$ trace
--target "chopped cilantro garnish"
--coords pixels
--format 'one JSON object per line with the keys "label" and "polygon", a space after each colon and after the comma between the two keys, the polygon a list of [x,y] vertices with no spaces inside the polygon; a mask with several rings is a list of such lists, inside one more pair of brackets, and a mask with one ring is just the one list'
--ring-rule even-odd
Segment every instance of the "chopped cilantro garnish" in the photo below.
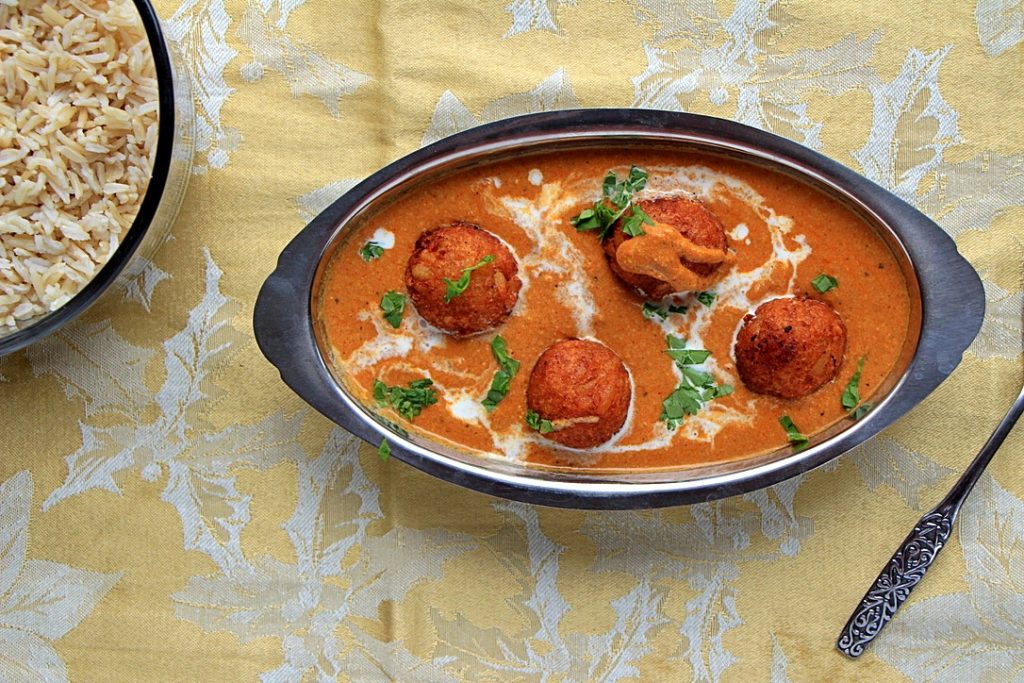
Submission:
{"label": "chopped cilantro garnish", "polygon": [[696,298],[699,302],[705,306],[710,307],[713,303],[716,297],[716,293],[711,291],[703,291],[696,294]]}
{"label": "chopped cilantro garnish", "polygon": [[820,293],[824,293],[834,288],[838,287],[839,283],[835,277],[823,273],[820,274],[812,280],[812,286]]}
{"label": "chopped cilantro garnish", "polygon": [[710,374],[694,368],[689,365],[681,365],[680,369],[685,377],[695,386],[705,386],[713,383],[713,379]]}
{"label": "chopped cilantro garnish", "polygon": [[379,406],[390,406],[400,415],[409,420],[413,420],[427,407],[437,402],[437,391],[432,387],[433,381],[428,378],[411,381],[408,388],[397,386],[389,386],[379,380],[375,381],[373,395]]}
{"label": "chopped cilantro garnish", "polygon": [[859,421],[863,416],[869,412],[874,408],[874,404],[866,402],[860,405],[854,410],[850,413],[850,417],[855,421]]}
{"label": "chopped cilantro garnish", "polygon": [[799,452],[808,447],[809,438],[801,433],[788,415],[785,415],[779,418],[779,423],[786,431],[789,442],[793,445],[794,452]]}
{"label": "chopped cilantro garnish", "polygon": [[532,429],[542,434],[549,433],[554,431],[554,425],[550,420],[541,418],[538,412],[532,410],[528,410],[525,417],[526,424]]}
{"label": "chopped cilantro garnish", "polygon": [[657,318],[664,321],[668,316],[668,312],[664,309],[653,303],[648,301],[642,305],[642,313],[645,318],[652,319]]}
{"label": "chopped cilantro garnish", "polygon": [[632,166],[626,179],[620,181],[614,172],[609,171],[604,179],[602,188],[603,196],[590,209],[586,209],[571,219],[571,223],[580,232],[598,230],[599,239],[604,242],[618,220],[623,217],[628,210],[633,209],[623,223],[623,232],[632,237],[644,235],[643,224],[655,223],[642,209],[633,205],[633,195],[645,187],[648,179],[648,174],[636,166]]}
{"label": "chopped cilantro garnish", "polygon": [[734,389],[732,385],[725,384],[719,385],[713,390],[713,395],[705,399],[707,400],[727,396],[733,393]]}
{"label": "chopped cilantro garnish", "polygon": [[666,335],[666,341],[668,348],[671,352],[673,350],[686,349],[686,340],[682,338],[678,337],[674,335]]}
{"label": "chopped cilantro garnish", "polygon": [[700,364],[707,360],[710,355],[709,351],[698,349],[683,349],[685,350],[674,351],[670,350],[666,352],[678,363],[687,364]]}
{"label": "chopped cilantro garnish", "polygon": [[698,349],[690,349],[686,348],[686,340],[680,338],[673,335],[667,335],[666,339],[668,348],[664,351],[679,365],[691,365],[703,363],[711,355],[709,351]]}
{"label": "chopped cilantro garnish", "polygon": [[617,206],[622,207],[628,204],[633,194],[644,189],[648,180],[648,174],[634,164],[630,169],[628,176],[625,181],[619,181],[613,172],[609,172],[604,179],[604,194]]}
{"label": "chopped cilantro garnish", "polygon": [[391,450],[389,445],[386,439],[383,439],[380,444],[378,448],[378,455],[382,461],[386,461],[390,458],[391,454]]}
{"label": "chopped cilantro garnish", "polygon": [[681,380],[675,389],[663,401],[663,409],[659,419],[665,422],[669,429],[675,429],[682,421],[686,415],[695,415],[708,401],[731,394],[734,388],[728,384],[716,385],[713,377],[707,372],[690,367],[704,362],[711,354],[707,350],[685,348],[686,340],[668,334],[666,338],[668,347],[666,351],[673,359],[682,376]]}
{"label": "chopped cilantro garnish", "polygon": [[381,257],[385,251],[384,247],[372,240],[365,243],[359,250],[359,255],[366,263],[377,259]]}
{"label": "chopped cilantro garnish", "polygon": [[446,291],[444,297],[445,303],[450,303],[450,301],[464,292],[469,285],[471,273],[487,264],[491,263],[494,259],[494,255],[485,255],[479,262],[472,266],[463,269],[461,275],[456,282],[445,277]]}
{"label": "chopped cilantro garnish", "polygon": [[669,429],[675,429],[686,415],[696,415],[702,406],[700,393],[688,384],[681,383],[663,401],[663,409],[659,419],[665,422]]}
{"label": "chopped cilantro garnish", "polygon": [[643,224],[653,225],[654,221],[638,206],[633,206],[629,217],[624,219],[623,224],[623,233],[631,237],[641,236],[646,234],[643,228]]}
{"label": "chopped cilantro garnish", "polygon": [[854,409],[860,401],[859,385],[865,358],[861,357],[858,363],[855,371],[845,388],[841,397],[841,404],[845,409],[849,411]]}
{"label": "chopped cilantro garnish", "polygon": [[383,313],[384,319],[394,328],[400,328],[402,317],[406,302],[406,297],[396,291],[392,290],[385,293],[380,302],[380,308]]}
{"label": "chopped cilantro garnish", "polygon": [[505,341],[500,335],[496,335],[491,344],[492,353],[500,368],[495,374],[490,388],[486,396],[482,401],[482,404],[488,412],[493,411],[506,396],[512,379],[517,373],[520,367],[520,362],[508,355]]}
{"label": "chopped cilantro garnish", "polygon": [[669,314],[686,314],[689,309],[685,306],[672,304],[665,307],[660,306],[654,302],[646,301],[642,307],[642,312],[644,317],[650,319],[655,319],[666,320]]}
{"label": "chopped cilantro garnish", "polygon": [[863,403],[859,405],[860,401],[859,384],[865,360],[863,356],[858,362],[856,370],[845,388],[841,398],[841,404],[845,410],[851,411],[848,416],[855,421],[858,421],[875,407],[872,403]]}

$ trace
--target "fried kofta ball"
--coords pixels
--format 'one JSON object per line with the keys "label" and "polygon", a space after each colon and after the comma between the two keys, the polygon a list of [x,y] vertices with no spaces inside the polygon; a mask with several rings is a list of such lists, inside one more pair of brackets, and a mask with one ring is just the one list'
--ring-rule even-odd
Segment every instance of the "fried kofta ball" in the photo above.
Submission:
{"label": "fried kofta ball", "polygon": [[771,300],[758,307],[754,314],[747,314],[739,331],[734,350],[737,369],[741,380],[753,392],[791,399],[806,396],[834,379],[842,362],[846,346],[846,328],[841,318],[828,303],[813,299],[788,297]]}
{"label": "fried kofta ball", "polygon": [[[672,226],[682,235],[698,246],[722,250],[724,255],[727,251],[727,241],[724,227],[719,219],[700,201],[683,197],[665,197],[637,202],[638,206],[656,222]],[[622,243],[632,238],[624,233],[621,220],[604,244],[604,249],[612,270],[620,279],[642,291],[649,298],[658,299],[673,293],[673,288],[669,283],[646,275],[628,272],[621,268],[616,259],[616,252]],[[701,264],[682,260],[683,265],[698,275],[705,276],[714,273],[722,264]]]}
{"label": "fried kofta ball", "polygon": [[[421,316],[432,325],[457,337],[469,336],[496,327],[507,319],[516,304],[521,286],[517,262],[508,247],[494,235],[471,223],[457,222],[428,230],[421,234],[408,261],[404,280],[411,300]],[[468,286],[460,293],[445,299],[450,287],[446,279],[456,284],[463,275],[464,270],[476,266],[489,257],[493,260],[470,271]]]}
{"label": "fried kofta ball", "polygon": [[541,419],[550,420],[555,430],[547,433],[545,437],[570,448],[587,448],[594,447],[611,439],[624,424],[630,404],[632,391],[628,372],[621,358],[613,351],[599,342],[576,339],[568,339],[551,344],[541,355],[534,366],[529,379],[526,395],[528,409],[537,413]]}

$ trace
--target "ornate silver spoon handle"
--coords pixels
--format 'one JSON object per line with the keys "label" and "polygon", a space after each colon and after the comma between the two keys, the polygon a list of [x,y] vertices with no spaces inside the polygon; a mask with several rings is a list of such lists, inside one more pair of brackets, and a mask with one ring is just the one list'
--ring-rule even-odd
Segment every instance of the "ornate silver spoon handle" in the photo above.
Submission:
{"label": "ornate silver spoon handle", "polygon": [[869,589],[843,629],[836,645],[839,650],[850,657],[858,657],[889,621],[921,580],[951,535],[954,521],[964,501],[1019,417],[1024,410],[1024,387],[1021,393],[969,467],[942,501],[932,510],[924,515],[896,551]]}

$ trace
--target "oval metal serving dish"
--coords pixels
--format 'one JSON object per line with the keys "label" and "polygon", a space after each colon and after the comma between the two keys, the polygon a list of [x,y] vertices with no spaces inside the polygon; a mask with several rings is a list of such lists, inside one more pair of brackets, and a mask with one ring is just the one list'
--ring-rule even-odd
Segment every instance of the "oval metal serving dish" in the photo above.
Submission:
{"label": "oval metal serving dish", "polygon": [[[683,113],[625,109],[593,109],[529,115],[482,126],[439,141],[385,167],[342,196],[301,231],[282,252],[277,267],[262,286],[255,308],[254,325],[258,345],[286,382],[302,398],[339,425],[375,446],[385,437],[391,443],[394,456],[434,476],[490,494],[546,505],[585,508],[644,508],[706,501],[764,487],[819,466],[871,437],[915,406],[951,373],[980,328],[984,312],[984,295],[979,277],[940,226],[900,199],[845,167],[792,141],[730,121]],[[359,216],[415,185],[475,165],[509,157],[610,145],[637,149],[639,160],[645,148],[693,150],[743,159],[799,178],[855,210],[881,235],[901,263],[911,297],[912,309],[908,339],[896,368],[872,397],[878,406],[858,423],[847,419],[812,437],[810,447],[796,454],[789,448],[730,462],[670,470],[606,473],[555,471],[459,451],[414,434],[399,433],[358,402],[333,375],[319,346],[314,313],[319,280],[325,263]]]}

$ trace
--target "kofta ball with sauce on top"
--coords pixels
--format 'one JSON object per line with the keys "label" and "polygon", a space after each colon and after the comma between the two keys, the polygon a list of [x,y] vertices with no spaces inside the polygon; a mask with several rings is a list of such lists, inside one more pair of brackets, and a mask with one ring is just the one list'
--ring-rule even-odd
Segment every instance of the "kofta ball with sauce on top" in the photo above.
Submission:
{"label": "kofta ball with sauce on top", "polygon": [[645,236],[631,237],[625,234],[621,219],[603,245],[611,270],[621,279],[653,299],[658,299],[676,292],[704,290],[726,274],[735,256],[729,251],[724,227],[719,219],[700,201],[685,197],[663,197],[635,203],[654,221],[654,225],[644,224]]}
{"label": "kofta ball with sauce on top", "polygon": [[543,352],[532,369],[526,392],[527,407],[542,419],[550,420],[555,430],[542,435],[565,446],[580,449],[595,447],[611,439],[623,427],[629,408],[632,391],[628,372],[621,358],[604,344],[591,340],[569,339],[554,343]]}
{"label": "kofta ball with sauce on top", "polygon": [[[406,268],[405,282],[411,301],[420,315],[433,326],[456,337],[470,336],[493,328],[506,321],[516,304],[521,286],[517,262],[508,247],[493,234],[469,222],[457,222],[427,230],[418,238]],[[458,282],[466,269],[476,266],[489,257],[493,260],[470,271],[468,286],[459,294],[446,298],[449,288],[447,281]]]}
{"label": "kofta ball with sauce on top", "polygon": [[771,300],[758,307],[754,313],[745,316],[737,337],[734,349],[737,370],[743,383],[754,392],[790,399],[807,396],[834,379],[838,372],[845,353],[847,335],[845,326],[841,318],[829,304],[815,299],[787,297]]}

